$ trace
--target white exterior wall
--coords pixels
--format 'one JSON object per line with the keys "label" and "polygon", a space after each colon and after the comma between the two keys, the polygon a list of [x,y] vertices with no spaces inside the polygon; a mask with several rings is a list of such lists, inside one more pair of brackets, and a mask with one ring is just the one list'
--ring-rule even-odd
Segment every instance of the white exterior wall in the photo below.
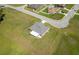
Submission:
{"label": "white exterior wall", "polygon": [[43,24],[47,22],[44,20],[41,21]]}
{"label": "white exterior wall", "polygon": [[30,34],[36,37],[41,38],[41,36],[39,35],[40,34],[34,31],[31,31]]}

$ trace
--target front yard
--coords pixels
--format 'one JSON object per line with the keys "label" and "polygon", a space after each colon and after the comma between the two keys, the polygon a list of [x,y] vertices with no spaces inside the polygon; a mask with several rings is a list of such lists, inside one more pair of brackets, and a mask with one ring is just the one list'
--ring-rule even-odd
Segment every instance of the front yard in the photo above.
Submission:
{"label": "front yard", "polygon": [[62,19],[64,16],[63,14],[47,14],[40,12],[39,14],[46,17],[53,19],[58,20]]}
{"label": "front yard", "polygon": [[74,5],[75,4],[68,4],[67,3],[66,8],[70,10]]}

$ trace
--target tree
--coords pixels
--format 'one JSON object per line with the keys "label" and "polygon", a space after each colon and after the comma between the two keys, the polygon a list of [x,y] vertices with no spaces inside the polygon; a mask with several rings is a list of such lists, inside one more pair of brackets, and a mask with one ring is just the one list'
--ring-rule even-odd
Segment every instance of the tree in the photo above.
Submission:
{"label": "tree", "polygon": [[3,13],[4,7],[5,6],[0,6],[0,24],[4,19],[5,14]]}

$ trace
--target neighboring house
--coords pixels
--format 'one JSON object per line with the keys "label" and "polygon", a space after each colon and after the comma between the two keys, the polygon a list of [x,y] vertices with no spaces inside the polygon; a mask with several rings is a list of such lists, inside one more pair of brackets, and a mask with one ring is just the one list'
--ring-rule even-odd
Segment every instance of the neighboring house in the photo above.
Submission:
{"label": "neighboring house", "polygon": [[49,14],[53,14],[58,13],[60,9],[65,7],[65,4],[55,4],[57,5],[48,6],[48,12]]}
{"label": "neighboring house", "polygon": [[33,30],[29,33],[32,34],[34,36],[39,37],[37,38],[42,38],[42,35],[43,37],[46,33],[47,31],[48,33],[49,28],[42,23],[40,22],[36,22],[35,24],[30,27],[31,30]]}
{"label": "neighboring house", "polygon": [[50,14],[54,14],[59,12],[60,8],[59,8],[52,6],[48,6],[48,13]]}
{"label": "neighboring house", "polygon": [[4,4],[0,4],[0,7],[4,7],[6,5]]}
{"label": "neighboring house", "polygon": [[28,7],[35,9],[37,9],[43,5],[41,4],[28,4]]}
{"label": "neighboring house", "polygon": [[55,4],[55,7],[64,8],[66,5],[67,4]]}

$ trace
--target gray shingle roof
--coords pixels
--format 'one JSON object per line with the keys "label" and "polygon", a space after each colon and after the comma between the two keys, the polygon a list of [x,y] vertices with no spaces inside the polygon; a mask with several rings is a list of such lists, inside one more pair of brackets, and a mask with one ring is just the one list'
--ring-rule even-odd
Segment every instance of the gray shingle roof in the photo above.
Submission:
{"label": "gray shingle roof", "polygon": [[45,34],[45,31],[46,33],[49,28],[42,23],[41,22],[37,22],[29,28],[31,29],[31,30],[36,32],[40,34],[38,35],[42,35],[41,36]]}
{"label": "gray shingle roof", "polygon": [[29,7],[36,9],[40,7],[41,6],[43,5],[41,4],[29,4]]}

